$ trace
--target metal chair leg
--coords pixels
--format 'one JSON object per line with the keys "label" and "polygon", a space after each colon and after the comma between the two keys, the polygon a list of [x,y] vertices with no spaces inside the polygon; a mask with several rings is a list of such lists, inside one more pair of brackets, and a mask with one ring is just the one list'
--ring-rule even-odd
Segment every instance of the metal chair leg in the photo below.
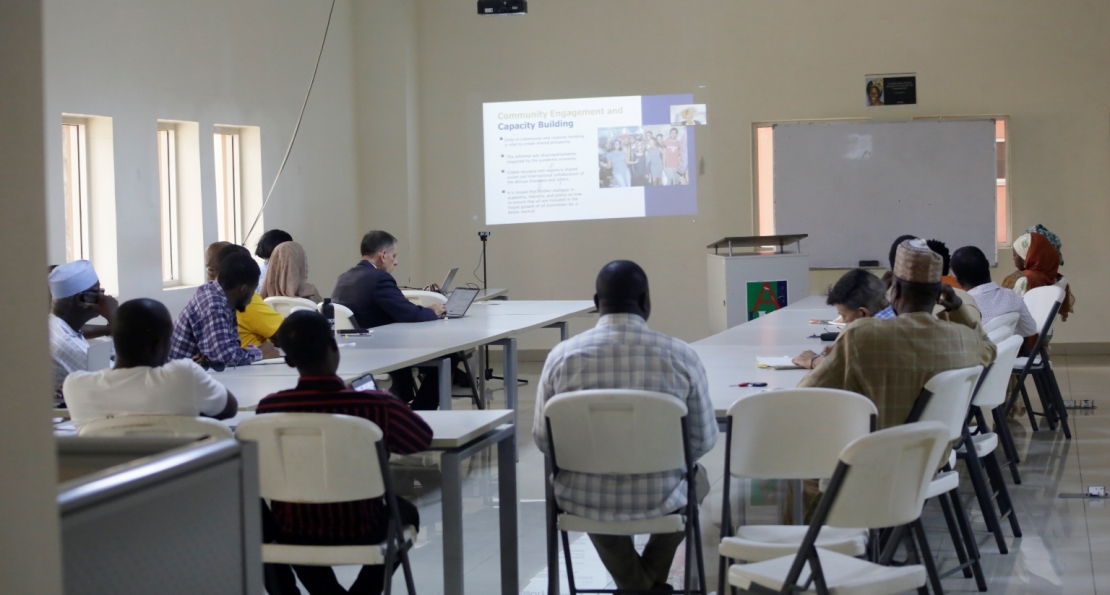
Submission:
{"label": "metal chair leg", "polygon": [[969,558],[973,561],[971,568],[978,590],[985,593],[988,589],[981,565],[981,555],[965,509],[959,495],[958,490],[954,490],[946,495],[952,505],[953,511],[958,523]]}
{"label": "metal chair leg", "polygon": [[1015,510],[997,460],[996,453],[992,452],[982,459],[988,478],[996,495],[1001,516],[1008,516],[1012,531],[1015,537],[1021,537],[1022,534]]}
{"label": "metal chair leg", "polygon": [[1035,418],[1035,414],[1033,409],[1026,389],[1023,381],[1018,384],[1018,390],[1019,390],[1026,408],[1032,431],[1039,431],[1038,425]]}
{"label": "metal chair leg", "polygon": [[978,457],[974,450],[974,444],[966,444],[963,457],[966,463],[969,477],[972,482],[987,527],[994,535],[1000,554],[1008,554],[1008,549],[993,502],[991,489],[987,482],[986,477]]}
{"label": "metal chair leg", "polygon": [[943,589],[937,569],[927,539],[921,520],[919,519],[912,523],[911,530],[917,540],[920,553],[921,561],[926,569],[934,595],[943,595]]}
{"label": "metal chair leg", "polygon": [[1020,475],[1016,465],[1020,462],[1016,446],[1002,407],[993,410],[992,414],[995,421],[995,432],[998,436],[1004,452],[1006,456],[1011,475],[1015,484],[1021,484]]}
{"label": "metal chair leg", "polygon": [[[959,562],[959,566],[958,570],[961,571],[965,578],[972,578],[973,574],[969,563],[970,559],[967,552],[950,504],[945,494],[941,494],[937,499],[941,507],[948,531],[953,543],[953,547],[957,555]],[[948,573],[953,573],[958,569],[953,569]]]}

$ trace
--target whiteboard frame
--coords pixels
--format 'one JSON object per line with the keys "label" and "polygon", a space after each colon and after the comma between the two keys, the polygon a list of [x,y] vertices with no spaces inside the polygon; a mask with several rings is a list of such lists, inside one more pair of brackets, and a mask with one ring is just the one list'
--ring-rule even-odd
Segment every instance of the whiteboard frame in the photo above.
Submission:
{"label": "whiteboard frame", "polygon": [[[750,195],[751,235],[758,235],[760,219],[759,194],[759,158],[758,133],[760,128],[771,127],[781,124],[857,122],[862,123],[876,123],[932,121],[1002,120],[1005,124],[1005,179],[1007,203],[1005,221],[1007,242],[995,242],[996,258],[992,268],[998,267],[997,252],[1001,250],[1011,250],[1014,237],[1013,218],[1015,199],[1013,179],[1011,173],[1011,149],[1013,142],[1012,118],[1008,115],[1000,114],[966,114],[964,115],[933,115],[913,116],[909,118],[888,118],[854,117],[752,121],[750,131]],[[829,270],[850,270],[840,268],[828,269]]]}

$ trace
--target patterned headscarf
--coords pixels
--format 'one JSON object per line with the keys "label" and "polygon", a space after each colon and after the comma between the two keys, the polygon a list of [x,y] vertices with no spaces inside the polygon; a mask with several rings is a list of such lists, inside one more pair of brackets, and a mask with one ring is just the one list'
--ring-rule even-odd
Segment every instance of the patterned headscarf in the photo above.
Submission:
{"label": "patterned headscarf", "polygon": [[1030,233],[1025,233],[1014,240],[1012,247],[1014,252],[1024,260],[1027,256],[1032,240]]}
{"label": "patterned headscarf", "polygon": [[1041,224],[1036,224],[1036,225],[1028,229],[1028,232],[1042,235],[1055,247],[1060,257],[1060,266],[1064,266],[1064,261],[1062,253],[1062,242],[1058,236],[1050,231]]}
{"label": "patterned headscarf", "polygon": [[1056,283],[1057,279],[1060,260],[1059,253],[1046,237],[1037,233],[1032,233],[1030,239],[1027,254],[1022,256],[1025,260],[1025,267],[1023,274],[1027,280],[1027,290],[1045,286],[1050,286]]}

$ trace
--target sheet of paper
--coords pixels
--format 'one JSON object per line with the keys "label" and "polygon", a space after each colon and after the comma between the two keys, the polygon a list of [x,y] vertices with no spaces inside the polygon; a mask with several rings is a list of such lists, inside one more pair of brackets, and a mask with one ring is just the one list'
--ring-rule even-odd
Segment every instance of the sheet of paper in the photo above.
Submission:
{"label": "sheet of paper", "polygon": [[278,357],[276,358],[264,359],[253,362],[251,365],[265,365],[284,364],[285,362],[284,357]]}
{"label": "sheet of paper", "polygon": [[775,357],[756,357],[759,367],[777,369],[775,370],[794,369],[799,369],[800,367],[793,363],[791,356],[779,356]]}

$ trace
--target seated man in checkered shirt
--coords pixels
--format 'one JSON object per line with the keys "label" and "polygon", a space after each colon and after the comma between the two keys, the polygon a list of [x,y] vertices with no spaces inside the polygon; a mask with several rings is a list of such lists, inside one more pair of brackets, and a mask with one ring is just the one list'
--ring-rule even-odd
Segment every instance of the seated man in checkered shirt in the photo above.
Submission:
{"label": "seated man in checkered shirt", "polygon": [[[606,265],[597,276],[595,302],[601,315],[596,327],[556,346],[548,356],[538,386],[533,436],[538,447],[547,454],[549,450],[543,411],[546,399],[560,393],[592,389],[629,389],[661,392],[681,398],[688,407],[688,441],[695,460],[712,450],[719,430],[709,397],[705,370],[693,349],[684,342],[649,329],[646,322],[650,312],[648,280],[641,267],[630,261],[615,261]],[[682,470],[659,473],[619,475],[594,475],[562,471],[555,479],[555,497],[560,507],[569,513],[600,521],[636,520],[662,517],[685,507],[687,489]],[[641,555],[635,551],[632,537],[590,534],[590,538],[618,588],[630,590],[656,589],[669,593],[667,580],[676,549],[684,537],[683,532],[653,535]],[[698,467],[697,495],[700,501],[708,490],[704,468]]]}

